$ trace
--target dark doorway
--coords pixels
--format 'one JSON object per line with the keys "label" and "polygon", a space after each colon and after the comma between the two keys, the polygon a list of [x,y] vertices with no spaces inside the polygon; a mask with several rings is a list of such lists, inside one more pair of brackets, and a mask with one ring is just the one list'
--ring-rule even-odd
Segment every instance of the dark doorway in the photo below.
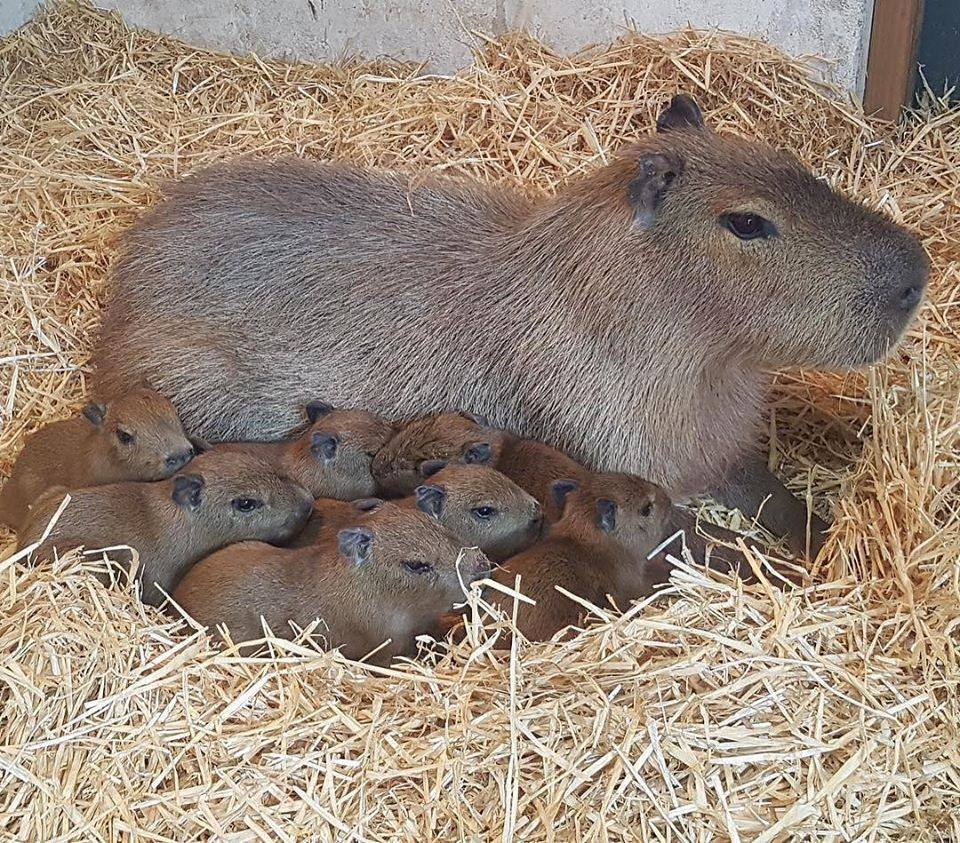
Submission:
{"label": "dark doorway", "polygon": [[917,74],[914,94],[921,95],[924,89],[923,78],[935,95],[942,96],[945,90],[955,88],[950,99],[955,102],[960,102],[960,38],[960,0],[925,0],[918,48],[917,59],[921,73]]}

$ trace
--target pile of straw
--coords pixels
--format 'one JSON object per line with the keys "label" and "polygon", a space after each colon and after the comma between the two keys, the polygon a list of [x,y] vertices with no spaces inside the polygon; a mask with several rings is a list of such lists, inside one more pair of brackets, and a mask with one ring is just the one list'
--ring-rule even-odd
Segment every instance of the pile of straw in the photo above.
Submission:
{"label": "pile of straw", "polygon": [[901,349],[882,367],[851,377],[794,373],[783,376],[771,425],[770,453],[798,489],[833,504],[837,526],[811,586],[788,593],[677,571],[669,598],[610,619],[573,639],[492,652],[484,646],[497,624],[431,660],[375,670],[278,642],[274,657],[254,660],[216,651],[204,636],[93,580],[73,553],[54,563],[0,562],[0,730],[0,829],[16,839],[109,839],[136,831],[145,839],[362,839],[939,840],[960,838],[960,765],[957,631],[960,625],[960,337],[957,332],[960,291],[960,114],[932,107],[892,135],[812,78],[804,65],[752,40],[687,32],[663,40],[631,35],[611,46],[563,59],[526,37],[485,43],[473,67],[454,78],[420,77],[415,67],[383,63],[304,66],[222,56],[127,28],[119,19],[73,3],[55,6],[0,44],[0,363],[1,456],[7,468],[25,432],[77,405],[114,235],[154,198],[163,180],[227,156],[285,152],[414,170],[447,170],[548,191],[651,127],[657,110],[679,86],[696,94],[713,125],[790,147],[826,178],[920,232],[935,264],[931,300]]}

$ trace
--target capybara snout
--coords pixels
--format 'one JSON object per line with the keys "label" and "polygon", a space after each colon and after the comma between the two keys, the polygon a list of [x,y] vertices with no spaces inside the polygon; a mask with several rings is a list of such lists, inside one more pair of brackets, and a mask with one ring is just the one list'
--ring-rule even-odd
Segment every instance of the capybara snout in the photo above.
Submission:
{"label": "capybara snout", "polygon": [[121,398],[107,404],[92,402],[84,406],[83,415],[98,431],[118,465],[128,465],[126,476],[147,481],[165,479],[183,467],[194,455],[194,448],[183,429],[178,414],[169,400],[158,393],[145,388],[137,388]]}
{"label": "capybara snout", "polygon": [[[874,362],[888,352],[906,327],[922,299],[929,269],[929,261],[917,238],[882,215],[845,196],[808,171],[793,155],[733,136],[716,134],[693,116],[641,141],[631,153],[639,169],[657,152],[670,153],[676,169],[655,219],[640,231],[646,249],[652,239],[682,244],[682,266],[713,267],[707,274],[714,320],[728,319],[738,344],[769,364],[850,368]],[[703,305],[685,298],[688,291],[678,286],[676,302],[692,308]],[[701,297],[703,286],[693,291]]]}

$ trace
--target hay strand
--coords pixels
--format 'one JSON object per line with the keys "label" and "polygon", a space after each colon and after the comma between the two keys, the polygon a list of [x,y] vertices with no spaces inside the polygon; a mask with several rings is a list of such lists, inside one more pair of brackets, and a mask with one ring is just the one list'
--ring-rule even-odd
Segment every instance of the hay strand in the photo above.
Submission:
{"label": "hay strand", "polygon": [[[26,431],[77,406],[114,235],[156,196],[163,181],[228,156],[285,152],[409,170],[448,170],[545,192],[603,161],[615,148],[652,128],[657,110],[680,86],[694,91],[717,130],[747,133],[794,150],[819,174],[920,232],[935,264],[930,301],[903,346],[886,365],[852,376],[793,372],[782,375],[771,425],[770,458],[799,492],[834,505],[836,528],[811,585],[786,591],[708,576],[689,564],[678,567],[668,593],[570,637],[532,646],[513,635],[509,651],[491,647],[511,624],[474,603],[463,642],[418,661],[376,669],[317,654],[305,643],[270,639],[271,657],[248,658],[212,648],[205,634],[136,603],[129,589],[100,585],[77,552],[34,567],[17,558],[3,562],[0,631],[0,829],[12,839],[349,839],[960,840],[960,755],[957,632],[960,627],[960,334],[960,114],[934,104],[892,133],[810,74],[809,67],[760,43],[726,34],[683,32],[661,39],[632,34],[613,44],[563,58],[523,35],[485,40],[474,66],[453,77],[420,76],[417,66],[354,62],[315,67],[220,55],[125,26],[118,17],[63,2],[0,43],[0,390],[0,459],[8,468]],[[704,512],[737,529],[751,525],[711,505]],[[743,543],[742,550],[761,573],[767,560]]]}

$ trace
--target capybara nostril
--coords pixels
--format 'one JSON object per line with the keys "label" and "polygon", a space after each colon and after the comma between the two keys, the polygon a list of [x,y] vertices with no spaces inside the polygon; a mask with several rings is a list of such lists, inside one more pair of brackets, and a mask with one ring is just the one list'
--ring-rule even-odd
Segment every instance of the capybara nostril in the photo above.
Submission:
{"label": "capybara nostril", "polygon": [[165,465],[168,470],[175,471],[189,462],[194,456],[194,450],[192,447],[187,449],[167,456],[165,460]]}
{"label": "capybara nostril", "polygon": [[535,501],[533,505],[530,520],[531,524],[535,525],[541,523],[543,519],[543,511],[539,502]]}
{"label": "capybara nostril", "polygon": [[911,312],[919,303],[923,294],[923,288],[918,284],[912,284],[903,288],[900,292],[896,302],[897,307],[904,312]]}

